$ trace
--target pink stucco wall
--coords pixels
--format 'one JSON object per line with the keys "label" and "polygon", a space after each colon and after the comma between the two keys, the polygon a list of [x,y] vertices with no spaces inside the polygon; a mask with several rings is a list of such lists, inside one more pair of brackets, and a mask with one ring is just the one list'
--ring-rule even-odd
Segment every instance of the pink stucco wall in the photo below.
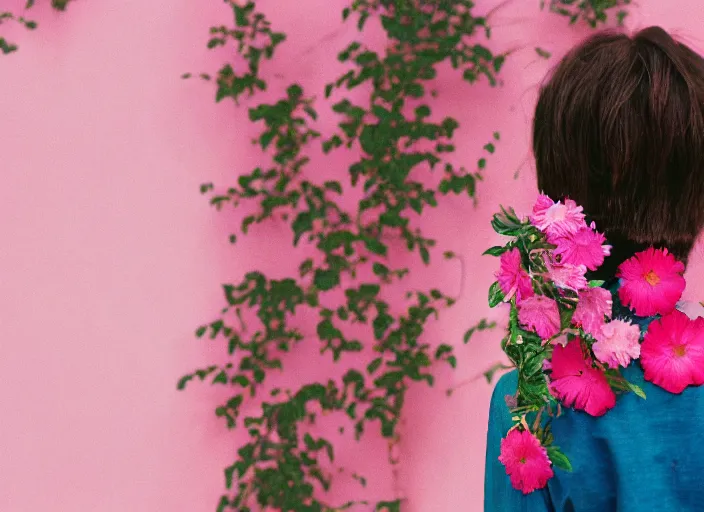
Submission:
{"label": "pink stucco wall", "polygon": [[[222,306],[219,285],[254,267],[267,271],[294,265],[281,255],[290,238],[285,230],[268,242],[246,242],[234,248],[225,241],[234,217],[214,212],[196,190],[204,180],[223,184],[255,165],[245,113],[230,104],[215,105],[212,90],[203,83],[178,79],[184,71],[214,71],[226,54],[205,51],[208,26],[230,21],[227,8],[218,1],[154,0],[76,1],[65,15],[56,15],[43,5],[35,10],[41,27],[32,33],[3,25],[1,33],[20,43],[20,52],[0,59],[0,240],[0,512],[48,510],[113,512],[212,511],[223,486],[222,469],[231,461],[236,441],[211,412],[224,391],[202,386],[177,394],[174,383],[182,373],[221,357],[218,346],[193,340],[192,331]],[[442,246],[463,256],[465,279],[456,266],[434,266],[433,280],[460,295],[459,303],[428,331],[428,341],[456,343],[460,367],[454,372],[442,370],[436,387],[412,389],[404,422],[398,490],[408,497],[402,510],[414,512],[481,511],[484,437],[490,388],[481,378],[461,387],[448,399],[446,388],[472,378],[500,357],[496,332],[476,336],[467,347],[460,342],[465,328],[484,316],[503,322],[502,312],[487,310],[484,297],[496,262],[479,254],[495,241],[487,222],[500,201],[525,208],[536,190],[529,146],[529,123],[538,81],[566,48],[590,31],[538,10],[538,0],[511,0],[491,16],[494,49],[514,50],[503,71],[503,87],[469,86],[448,75],[440,80],[437,111],[460,118],[458,161],[474,163],[493,130],[503,134],[495,156],[491,156],[476,209],[465,199],[451,197],[422,223]],[[339,25],[340,0],[261,0],[276,28],[290,34],[280,61],[272,66],[282,85],[297,79],[317,92],[339,70],[334,51],[356,35],[352,27]],[[699,0],[640,0],[628,22],[632,28],[657,23],[680,34],[701,49],[704,8]],[[383,460],[384,444],[372,435],[359,446],[342,443],[339,463],[361,468],[369,479],[368,497],[389,496],[395,486]],[[688,295],[704,288],[694,278],[703,263],[700,249],[693,258]],[[335,496],[349,496],[357,485],[340,477]],[[345,173],[343,161],[328,160],[324,172]],[[536,45],[554,52],[549,62],[535,55]],[[499,2],[495,1],[479,2],[485,13]],[[335,118],[323,117],[321,127],[329,130]],[[304,372],[309,360],[299,357],[296,363]]]}

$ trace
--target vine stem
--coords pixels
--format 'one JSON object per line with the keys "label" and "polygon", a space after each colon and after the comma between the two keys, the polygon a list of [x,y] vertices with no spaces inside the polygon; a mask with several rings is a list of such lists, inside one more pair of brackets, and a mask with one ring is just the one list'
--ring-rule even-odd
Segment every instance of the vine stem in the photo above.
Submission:
{"label": "vine stem", "polygon": [[[464,380],[459,382],[458,384],[447,389],[448,396],[452,395],[456,390],[467,385],[477,381],[486,376],[486,371],[477,374]],[[507,369],[512,368],[505,365],[502,362],[498,361],[492,365],[492,369],[496,367]]]}
{"label": "vine stem", "polygon": [[[388,459],[391,466],[392,474],[392,485],[394,500],[402,501],[405,500],[400,482],[400,472],[399,468],[400,460],[399,450],[400,434],[397,433],[392,441],[390,441],[388,447]],[[402,418],[401,423],[401,427],[406,423]]]}

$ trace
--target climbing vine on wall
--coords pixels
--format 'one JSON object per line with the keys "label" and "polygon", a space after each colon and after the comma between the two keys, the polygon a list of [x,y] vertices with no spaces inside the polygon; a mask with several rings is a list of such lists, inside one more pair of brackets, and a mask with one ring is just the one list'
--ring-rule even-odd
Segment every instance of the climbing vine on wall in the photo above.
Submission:
{"label": "climbing vine on wall", "polygon": [[[29,19],[22,15],[19,15],[9,11],[4,11],[0,10],[0,24],[12,22],[18,23],[29,30],[35,30],[38,26],[37,22]],[[17,44],[9,41],[0,35],[0,51],[4,54],[12,53],[18,50]],[[57,11],[65,11],[68,4],[73,0],[51,0],[50,6]],[[27,0],[25,6],[25,10],[34,7],[36,0]]]}
{"label": "climbing vine on wall", "polygon": [[[328,469],[335,457],[336,440],[316,434],[317,411],[343,413],[357,439],[372,428],[389,440],[389,464],[397,464],[395,453],[407,393],[412,385],[434,385],[437,364],[457,365],[451,344],[430,345],[424,335],[428,323],[456,300],[440,288],[418,289],[407,284],[410,267],[392,265],[388,256],[392,240],[401,240],[408,255],[422,265],[458,257],[442,249],[419,228],[419,217],[450,194],[473,200],[488,159],[501,139],[499,133],[488,134],[483,155],[467,169],[451,161],[458,120],[433,113],[434,83],[440,65],[450,66],[470,85],[482,81],[494,86],[507,55],[495,53],[484,44],[491,34],[487,19],[477,14],[470,0],[356,0],[341,12],[342,22],[355,24],[361,36],[336,54],[347,70],[320,91],[306,91],[296,80],[279,90],[279,100],[256,103],[258,93],[271,89],[263,70],[287,37],[274,29],[255,3],[226,0],[234,16],[234,26],[214,26],[210,31],[209,48],[233,45],[238,54],[214,75],[199,76],[216,84],[216,101],[230,100],[247,107],[250,121],[258,128],[257,143],[266,156],[261,165],[240,175],[235,184],[220,187],[208,182],[200,187],[216,208],[237,207],[247,212],[240,226],[241,235],[255,236],[260,224],[276,221],[288,225],[291,246],[305,245],[312,256],[302,258],[294,275],[277,279],[253,268],[240,281],[222,286],[226,304],[220,316],[197,329],[196,336],[222,340],[229,362],[202,368],[181,378],[179,390],[195,379],[230,388],[233,394],[214,410],[227,426],[247,434],[247,439],[225,472],[225,491],[216,510],[249,511],[265,507],[287,511],[338,511],[367,501],[360,499],[332,505],[326,496],[334,474]],[[319,344],[321,357],[333,362],[365,360],[336,378],[309,382],[298,377],[296,387],[269,385],[273,377],[286,374],[286,355],[302,343]],[[325,155],[348,148],[358,156],[341,179],[315,180],[309,156],[318,143]],[[365,26],[373,18],[385,31],[386,43],[383,52],[366,46],[363,37]],[[338,118],[337,128],[327,134],[317,128],[318,111],[329,107]],[[399,511],[404,496],[394,495],[372,505],[375,510]],[[292,321],[300,315],[316,318],[312,337]],[[474,331],[494,327],[484,319],[463,337],[466,343]],[[361,188],[361,198],[352,206],[342,198]],[[399,308],[397,294],[401,288],[405,306]],[[364,486],[364,475],[352,475]]]}
{"label": "climbing vine on wall", "polygon": [[631,0],[541,0],[541,8],[548,7],[550,11],[568,18],[571,25],[580,21],[584,21],[593,28],[606,23],[609,18],[609,13],[614,11],[618,25],[622,25],[627,13],[626,7],[631,4]]}

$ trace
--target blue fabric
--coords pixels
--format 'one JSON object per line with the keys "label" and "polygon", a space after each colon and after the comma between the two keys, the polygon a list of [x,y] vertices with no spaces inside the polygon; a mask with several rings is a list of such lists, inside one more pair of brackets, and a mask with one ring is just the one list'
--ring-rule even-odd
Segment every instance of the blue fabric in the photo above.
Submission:
{"label": "blue fabric", "polygon": [[619,395],[616,407],[600,418],[595,418],[579,411],[567,410],[561,417],[551,420],[556,443],[570,459],[574,471],[570,473],[557,469],[547,488],[526,496],[512,487],[503,465],[498,461],[500,441],[512,425],[504,397],[515,394],[517,383],[516,371],[504,375],[497,384],[491,401],[487,449],[484,511],[489,512],[679,512],[704,511],[704,387],[689,387],[680,395],[674,395],[644,381],[641,368],[635,363],[623,372],[628,380],[641,386],[647,395],[646,401],[631,393]]}

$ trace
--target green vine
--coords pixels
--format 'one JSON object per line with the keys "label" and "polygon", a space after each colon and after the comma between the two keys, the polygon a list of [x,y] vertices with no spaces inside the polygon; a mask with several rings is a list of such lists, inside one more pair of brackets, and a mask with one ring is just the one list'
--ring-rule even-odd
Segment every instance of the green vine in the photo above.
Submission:
{"label": "green vine", "polygon": [[[238,458],[225,471],[226,494],[221,497],[217,510],[252,510],[256,504],[288,511],[341,511],[363,501],[332,505],[323,500],[332,480],[333,441],[312,434],[317,410],[345,413],[358,440],[367,428],[376,427],[389,442],[389,463],[396,464],[395,448],[400,438],[399,425],[408,388],[415,382],[434,383],[433,367],[438,362],[457,365],[451,344],[432,346],[422,340],[429,321],[457,300],[438,289],[404,291],[407,305],[399,310],[392,300],[410,269],[390,267],[387,257],[391,241],[397,239],[424,264],[429,266],[437,241],[425,236],[416,224],[424,209],[436,207],[440,197],[452,194],[473,198],[487,160],[481,157],[472,171],[458,166],[448,158],[454,150],[453,137],[460,123],[450,117],[438,119],[425,102],[440,64],[447,62],[470,84],[484,78],[493,86],[506,55],[496,55],[476,40],[491,33],[484,18],[473,15],[471,1],[356,1],[341,13],[344,20],[355,18],[360,32],[370,18],[378,19],[387,35],[386,51],[379,53],[356,40],[337,55],[350,69],[324,88],[326,98],[335,97],[331,108],[339,117],[338,130],[325,137],[314,128],[318,106],[297,82],[288,86],[280,100],[249,107],[249,120],[262,126],[257,142],[273,161],[239,177],[237,184],[215,194],[212,183],[201,185],[202,193],[212,193],[210,203],[216,207],[250,205],[257,210],[243,219],[240,231],[247,235],[253,226],[276,218],[290,225],[292,244],[315,248],[316,255],[300,262],[298,276],[276,280],[258,271],[247,272],[240,283],[223,286],[227,303],[221,317],[199,328],[196,336],[225,339],[232,362],[203,368],[181,378],[179,388],[194,378],[234,388],[233,396],[215,410],[229,428],[244,427],[250,439],[238,452]],[[201,73],[200,77],[217,83],[216,102],[230,97],[236,104],[268,88],[259,68],[287,38],[274,30],[250,0],[245,6],[227,0],[234,13],[235,27],[212,27],[209,49],[233,43],[244,66],[225,64],[214,77]],[[284,356],[307,336],[289,321],[304,309],[318,316],[315,328],[321,354],[337,362],[352,352],[368,359],[360,368],[347,370],[340,378],[305,384],[296,389],[271,388],[266,399],[262,395],[271,373],[284,373]],[[315,181],[303,174],[309,161],[306,150],[318,139],[326,155],[343,146],[354,149],[360,157],[349,168],[348,180]],[[374,505],[376,510],[398,511],[404,496],[392,496]],[[361,185],[363,196],[353,208],[343,205],[341,195]],[[370,92],[362,103],[343,94],[364,84]],[[366,326],[370,333],[357,339],[348,333],[354,326]],[[465,343],[474,331],[494,327],[484,320],[466,333]],[[496,133],[483,149],[492,154],[500,135]],[[422,180],[412,177],[412,171],[426,172]],[[335,299],[334,289],[343,291],[343,302]],[[257,398],[261,411],[249,413]],[[445,260],[458,257],[446,250]],[[440,168],[440,177],[427,172]],[[364,476],[353,475],[364,486]]]}
{"label": "green vine", "polygon": [[[22,25],[29,30],[35,30],[38,26],[37,22],[26,18],[8,11],[0,11],[0,26],[5,22],[16,22]],[[0,37],[0,52],[6,55],[14,52],[18,50],[18,46],[1,36]],[[73,0],[51,0],[51,6],[54,10],[61,11],[65,11],[69,2]],[[25,9],[31,9],[35,4],[36,0],[26,0]]]}
{"label": "green vine", "polygon": [[580,20],[586,22],[590,27],[594,28],[607,22],[609,11],[616,10],[616,19],[619,26],[623,25],[623,22],[628,13],[624,8],[631,4],[631,0],[541,0],[541,9],[548,7],[550,11],[566,17],[569,19],[570,24],[574,24]]}
{"label": "green vine", "polygon": [[[486,18],[474,15],[471,0],[356,0],[342,11],[342,21],[354,22],[361,33],[370,19],[376,19],[386,34],[385,50],[377,52],[358,40],[341,49],[337,57],[348,69],[324,88],[325,102],[295,82],[288,85],[278,101],[248,105],[249,120],[261,128],[255,142],[272,161],[238,177],[237,184],[216,191],[212,183],[202,184],[201,191],[219,211],[227,205],[246,209],[240,233],[251,236],[256,225],[279,220],[289,226],[292,246],[304,245],[315,254],[299,261],[297,274],[277,280],[256,269],[246,273],[240,283],[223,285],[226,303],[221,316],[197,329],[196,336],[226,341],[229,362],[200,369],[181,378],[178,389],[195,379],[233,388],[232,396],[214,410],[230,429],[245,429],[249,437],[225,472],[226,491],[216,510],[252,511],[256,506],[286,511],[337,511],[368,502],[360,499],[333,505],[325,500],[334,476],[335,441],[315,433],[319,413],[343,413],[357,441],[367,429],[377,429],[389,442],[388,462],[396,466],[404,402],[414,381],[434,385],[437,363],[458,364],[451,344],[430,345],[424,338],[430,322],[457,299],[436,288],[421,290],[405,286],[410,269],[389,264],[389,252],[403,250],[426,266],[437,259],[436,240],[426,236],[418,225],[421,214],[450,193],[474,200],[486,157],[469,170],[452,162],[453,138],[460,124],[455,118],[435,116],[427,100],[438,96],[433,87],[439,65],[450,65],[469,85],[484,80],[493,86],[508,54],[495,54],[481,42],[492,35]],[[208,48],[233,45],[237,55],[214,75],[200,74],[203,80],[215,80],[217,102],[230,98],[239,106],[269,87],[261,69],[287,37],[274,29],[252,1],[225,0],[234,13],[234,26],[212,26]],[[289,388],[277,385],[285,371],[286,354],[302,343],[319,343],[321,356],[334,361],[366,361],[337,377]],[[320,143],[324,155],[345,148],[358,156],[348,169],[347,179],[316,179],[309,170],[312,143]],[[329,106],[339,119],[336,129],[326,135],[315,129],[319,109]],[[573,6],[585,20],[603,21],[605,2]],[[400,492],[372,505],[375,510],[399,511],[404,498]],[[314,337],[292,323],[294,317],[317,317]],[[476,331],[495,327],[484,319],[464,333],[465,344]],[[487,154],[495,153],[498,132],[483,147]],[[506,366],[499,362],[484,374],[487,380]],[[453,252],[443,251],[443,260],[459,258]],[[342,198],[360,196],[353,206]],[[351,474],[364,487],[365,476]],[[398,308],[399,290],[406,305]]]}

